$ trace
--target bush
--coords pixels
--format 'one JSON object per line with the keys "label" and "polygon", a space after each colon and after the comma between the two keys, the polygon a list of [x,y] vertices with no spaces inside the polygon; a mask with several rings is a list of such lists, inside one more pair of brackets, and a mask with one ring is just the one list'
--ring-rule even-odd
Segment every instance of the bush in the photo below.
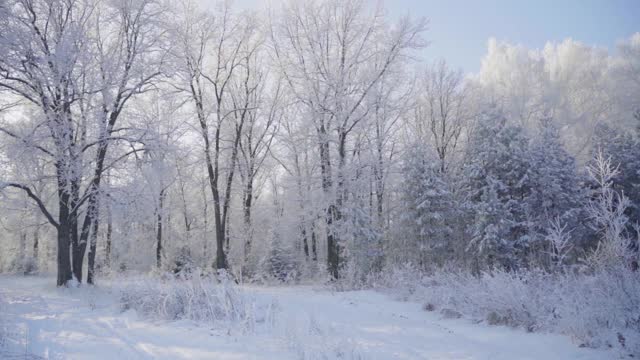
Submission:
{"label": "bush", "polygon": [[237,289],[233,281],[224,274],[216,277],[195,272],[187,276],[173,276],[169,275],[154,277],[145,277],[119,284],[114,286],[118,291],[120,304],[123,311],[133,309],[141,316],[152,319],[171,320],[191,320],[223,326],[234,327],[239,324],[243,331],[253,331],[256,322],[266,322],[271,315],[272,305],[260,307]]}
{"label": "bush", "polygon": [[[494,325],[505,325],[522,328],[531,331],[553,332],[571,336],[582,346],[595,347],[613,347],[630,354],[640,355],[640,274],[629,270],[627,266],[620,267],[590,273],[572,272],[552,274],[541,271],[531,271],[519,273],[496,271],[476,276],[466,273],[440,271],[430,275],[423,275],[417,285],[408,285],[412,293],[409,298],[425,303],[425,309],[438,312],[454,310],[468,317]],[[378,286],[394,288],[399,284],[399,289],[406,289],[406,279],[419,277],[413,269],[408,275],[399,269],[378,278]],[[402,297],[407,299],[407,292],[393,290]]]}

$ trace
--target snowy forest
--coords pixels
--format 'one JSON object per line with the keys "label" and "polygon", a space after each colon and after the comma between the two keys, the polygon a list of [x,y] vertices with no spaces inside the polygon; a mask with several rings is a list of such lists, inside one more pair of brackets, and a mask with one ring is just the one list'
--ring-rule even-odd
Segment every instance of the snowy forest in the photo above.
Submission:
{"label": "snowy forest", "polygon": [[[638,239],[640,235],[640,31],[608,50],[569,39],[534,49],[490,38],[477,73],[465,73],[429,52],[430,24],[427,18],[391,15],[380,3],[357,0],[309,0],[277,2],[264,9],[245,9],[226,0],[207,7],[194,0],[0,0],[0,272],[7,274],[3,287],[27,274],[52,292],[83,297],[107,290],[130,308],[154,318],[239,322],[252,318],[252,329],[270,322],[255,314],[217,309],[215,315],[182,308],[167,316],[167,303],[153,303],[152,297],[176,299],[173,310],[196,298],[203,309],[221,299],[244,299],[243,287],[292,288],[318,285],[344,295],[354,290],[388,292],[422,304],[421,316],[460,317],[529,331],[566,335],[574,340],[568,351],[595,351],[588,356],[640,355],[640,280]],[[375,356],[353,344],[338,343],[325,350],[294,348],[300,359],[349,359],[396,358],[388,354]],[[297,334],[291,343],[313,343]],[[550,358],[575,358],[557,353]],[[149,358],[179,358],[156,354]]]}

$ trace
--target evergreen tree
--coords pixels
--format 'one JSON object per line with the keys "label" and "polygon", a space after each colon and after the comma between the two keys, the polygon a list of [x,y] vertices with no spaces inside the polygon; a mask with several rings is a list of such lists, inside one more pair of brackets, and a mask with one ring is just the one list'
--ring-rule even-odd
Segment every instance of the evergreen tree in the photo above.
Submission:
{"label": "evergreen tree", "polygon": [[382,235],[377,227],[373,225],[373,220],[362,198],[355,197],[344,207],[343,216],[336,228],[342,233],[343,249],[342,254],[345,264],[346,269],[341,269],[344,273],[343,278],[355,285],[359,284],[366,280],[366,276],[382,268],[383,260],[383,240]]}
{"label": "evergreen tree", "polygon": [[456,205],[451,191],[437,159],[420,146],[414,146],[406,154],[405,164],[403,170],[403,205],[402,224],[403,254],[424,268],[434,265],[440,265],[451,259],[454,250],[453,237],[453,222]]}
{"label": "evergreen tree", "polygon": [[531,234],[531,247],[534,251],[532,260],[542,261],[549,258],[544,255],[549,253],[549,247],[546,240],[553,222],[560,222],[571,235],[573,241],[583,241],[587,239],[588,235],[586,227],[582,226],[580,220],[585,218],[586,191],[583,186],[585,180],[583,176],[578,173],[575,160],[567,151],[562,143],[558,130],[551,119],[542,119],[539,136],[532,141],[530,149],[532,180],[532,191],[527,202]]}
{"label": "evergreen tree", "polygon": [[528,253],[530,242],[527,202],[533,188],[530,158],[527,153],[529,142],[521,127],[509,124],[503,114],[494,109],[483,114],[470,138],[463,170],[464,186],[469,196],[470,206],[474,213],[474,218],[468,229],[472,237],[467,249],[475,250],[478,262],[476,269],[486,266],[490,268],[498,266],[508,269],[517,269],[521,264],[522,255]]}
{"label": "evergreen tree", "polygon": [[268,274],[281,281],[286,281],[293,279],[297,276],[295,254],[291,246],[284,243],[280,237],[276,235],[272,239],[267,265]]}

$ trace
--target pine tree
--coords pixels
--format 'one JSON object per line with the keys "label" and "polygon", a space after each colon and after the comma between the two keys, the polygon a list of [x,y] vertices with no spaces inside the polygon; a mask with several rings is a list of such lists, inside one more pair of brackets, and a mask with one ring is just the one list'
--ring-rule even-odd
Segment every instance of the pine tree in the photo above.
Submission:
{"label": "pine tree", "polygon": [[490,268],[498,266],[507,269],[517,269],[521,264],[522,255],[529,250],[530,238],[526,204],[533,188],[530,158],[527,153],[529,142],[521,127],[509,124],[500,111],[492,110],[482,115],[470,138],[463,170],[464,180],[464,187],[469,196],[470,206],[474,213],[474,219],[468,230],[472,237],[467,249],[475,251],[478,258],[477,270],[485,265]]}
{"label": "pine tree", "polygon": [[373,220],[363,199],[355,197],[344,208],[340,223],[335,227],[342,233],[343,249],[341,256],[344,258],[345,268],[340,270],[344,272],[343,279],[350,281],[354,285],[359,285],[367,278],[365,277],[373,272],[381,270],[383,261],[382,240],[382,235],[377,227],[373,226]]}
{"label": "pine tree", "polygon": [[527,203],[531,235],[532,260],[536,260],[538,265],[550,265],[544,263],[550,248],[547,239],[551,225],[558,223],[570,234],[572,243],[586,240],[588,236],[586,227],[582,226],[581,220],[586,217],[584,205],[588,202],[584,185],[585,181],[584,177],[578,173],[575,160],[567,151],[562,143],[558,130],[551,119],[542,119],[539,136],[532,141],[530,149],[532,180],[532,192]]}
{"label": "pine tree", "polygon": [[411,148],[406,154],[405,164],[403,168],[403,193],[402,236],[405,256],[418,263],[420,267],[425,268],[434,265],[442,265],[451,259],[454,250],[453,227],[452,222],[456,205],[445,176],[436,157],[429,154],[422,146],[418,145]]}

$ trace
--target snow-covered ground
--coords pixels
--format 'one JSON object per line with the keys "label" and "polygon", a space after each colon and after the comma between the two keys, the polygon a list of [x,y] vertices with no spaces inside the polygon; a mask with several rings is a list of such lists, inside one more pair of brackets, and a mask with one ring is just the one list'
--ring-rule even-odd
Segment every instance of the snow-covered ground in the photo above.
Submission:
{"label": "snow-covered ground", "polygon": [[507,359],[610,359],[615,356],[610,352],[579,348],[564,336],[528,333],[504,327],[474,324],[466,320],[441,319],[439,315],[422,310],[420,304],[394,301],[386,295],[370,291],[335,292],[307,287],[243,287],[243,292],[259,303],[274,303],[278,305],[270,318],[250,332],[189,321],[156,321],[143,319],[131,310],[122,312],[114,295],[107,291],[107,285],[98,288],[56,289],[53,278],[0,276],[0,319],[2,327],[9,330],[0,358],[29,353],[33,358],[60,359]]}

